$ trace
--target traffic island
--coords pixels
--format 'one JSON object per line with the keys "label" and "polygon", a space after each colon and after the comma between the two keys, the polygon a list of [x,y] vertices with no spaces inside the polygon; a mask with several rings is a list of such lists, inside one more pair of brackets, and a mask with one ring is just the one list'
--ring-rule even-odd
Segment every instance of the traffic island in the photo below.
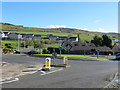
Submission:
{"label": "traffic island", "polygon": [[43,65],[42,71],[48,71],[58,68],[64,67],[64,68],[68,67],[68,58],[66,57],[63,58],[63,64],[51,64],[51,57],[50,59],[49,57],[45,59],[45,65]]}
{"label": "traffic island", "polygon": [[[77,55],[60,55],[62,56],[57,56],[56,59],[63,59],[63,57],[68,57],[69,60],[73,60],[86,61],[110,61],[108,59],[100,58],[87,56]],[[35,54],[31,56],[34,57],[39,57],[44,58],[48,57],[52,58],[51,54]]]}

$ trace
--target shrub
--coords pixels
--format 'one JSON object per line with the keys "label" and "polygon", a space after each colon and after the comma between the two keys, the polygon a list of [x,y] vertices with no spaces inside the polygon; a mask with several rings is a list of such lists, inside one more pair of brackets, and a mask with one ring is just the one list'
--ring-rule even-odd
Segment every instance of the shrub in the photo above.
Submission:
{"label": "shrub", "polygon": [[6,49],[7,48],[9,48],[13,49],[13,45],[10,43],[9,43],[5,44]]}
{"label": "shrub", "polygon": [[48,52],[48,50],[47,49],[43,49],[42,53],[47,54]]}
{"label": "shrub", "polygon": [[13,49],[5,48],[3,49],[3,53],[6,53],[4,54],[9,53],[13,53]]}
{"label": "shrub", "polygon": [[105,52],[100,52],[100,54],[105,55],[109,55],[109,54],[113,55],[115,53],[112,51],[103,51]]}
{"label": "shrub", "polygon": [[[51,55],[54,49],[55,49],[55,53],[56,51],[59,55],[60,51],[59,48],[49,47],[47,49]],[[64,54],[66,52],[68,52],[64,49],[62,49],[61,53]]]}

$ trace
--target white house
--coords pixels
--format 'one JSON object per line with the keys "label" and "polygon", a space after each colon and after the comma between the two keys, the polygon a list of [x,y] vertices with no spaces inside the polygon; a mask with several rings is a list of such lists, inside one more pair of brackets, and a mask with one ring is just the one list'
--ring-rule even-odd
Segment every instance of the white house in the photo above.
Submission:
{"label": "white house", "polygon": [[9,34],[9,32],[0,32],[0,37],[3,38],[7,38]]}
{"label": "white house", "polygon": [[3,38],[8,38],[8,35],[11,33],[9,32],[3,32]]}

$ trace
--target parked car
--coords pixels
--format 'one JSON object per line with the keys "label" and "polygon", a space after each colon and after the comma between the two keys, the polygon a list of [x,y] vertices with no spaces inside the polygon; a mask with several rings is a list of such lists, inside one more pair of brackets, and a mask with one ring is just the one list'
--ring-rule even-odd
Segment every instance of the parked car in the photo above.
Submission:
{"label": "parked car", "polygon": [[33,50],[30,51],[26,52],[25,54],[31,55],[34,54],[39,54],[41,53]]}
{"label": "parked car", "polygon": [[20,54],[20,51],[15,50],[14,53],[15,54]]}
{"label": "parked car", "polygon": [[120,60],[120,53],[117,53],[116,55],[116,59],[119,60]]}

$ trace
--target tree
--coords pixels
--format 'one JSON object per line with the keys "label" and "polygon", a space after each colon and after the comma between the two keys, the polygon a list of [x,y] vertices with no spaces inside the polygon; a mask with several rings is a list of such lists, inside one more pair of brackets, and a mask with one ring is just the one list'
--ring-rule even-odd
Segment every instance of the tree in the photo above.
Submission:
{"label": "tree", "polygon": [[94,40],[90,41],[92,42],[97,46],[102,46],[102,38],[97,36],[96,37],[95,35]]}
{"label": "tree", "polygon": [[34,48],[43,48],[44,44],[39,40],[33,40],[33,44]]}
{"label": "tree", "polygon": [[107,35],[103,35],[102,38],[103,38],[102,43],[103,46],[106,46],[111,48],[112,46],[112,41]]}
{"label": "tree", "polygon": [[5,48],[13,49],[13,45],[11,43],[7,43],[6,45],[5,43]]}
{"label": "tree", "polygon": [[25,45],[28,46],[33,46],[33,41],[28,39],[25,39]]}

